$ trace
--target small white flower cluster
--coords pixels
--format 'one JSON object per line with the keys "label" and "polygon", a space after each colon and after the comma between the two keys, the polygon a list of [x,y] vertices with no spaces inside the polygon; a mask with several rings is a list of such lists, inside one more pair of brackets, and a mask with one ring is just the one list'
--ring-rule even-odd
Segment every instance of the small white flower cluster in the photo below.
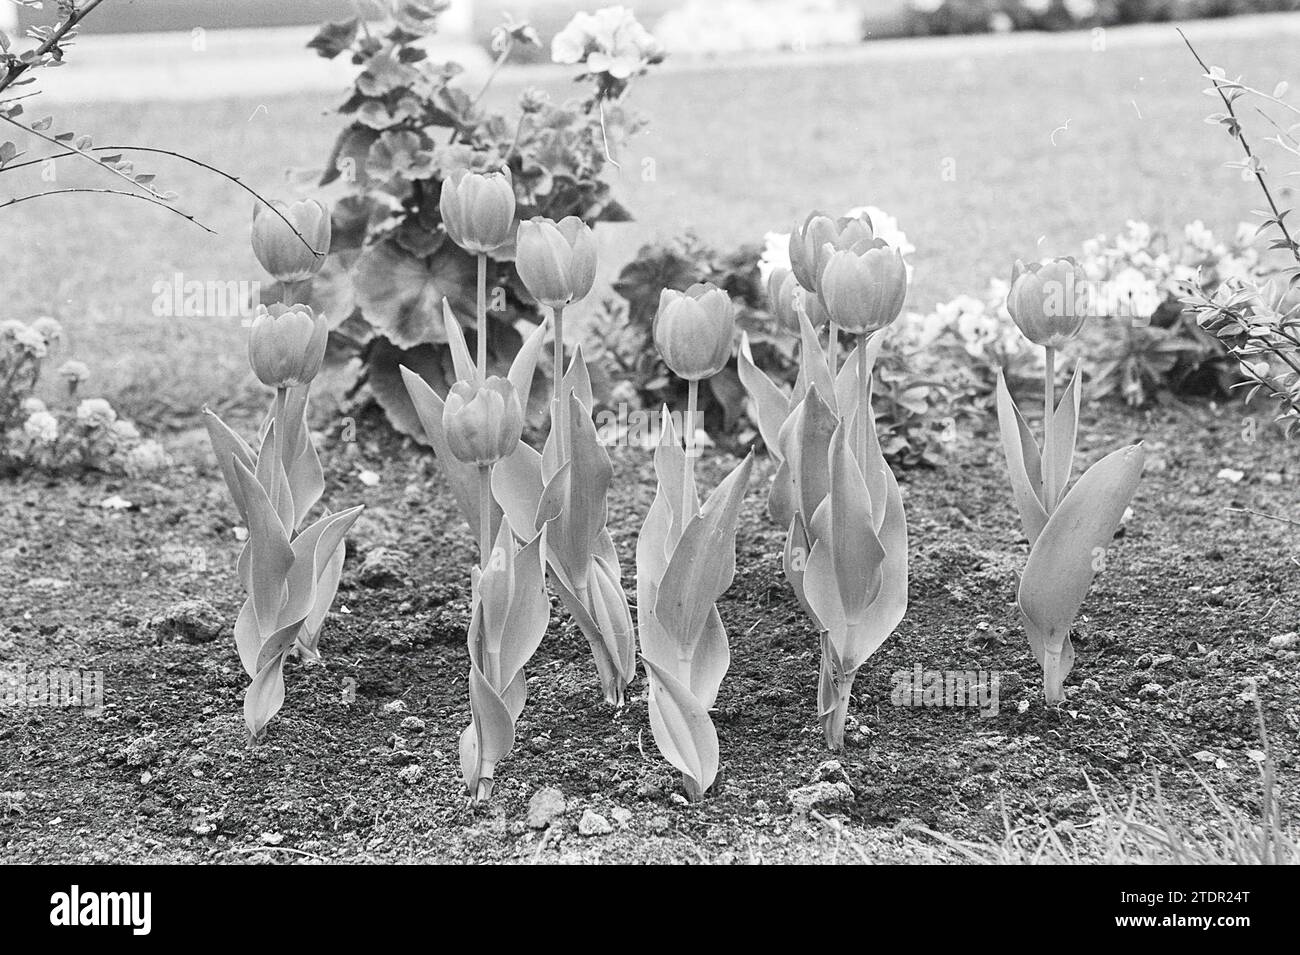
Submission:
{"label": "small white flower cluster", "polygon": [[[1112,239],[1103,234],[1084,242],[1078,259],[1092,286],[1091,292],[1098,317],[1121,318],[1143,326],[1161,309],[1184,299],[1189,285],[1210,289],[1231,278],[1259,278],[1260,255],[1252,243],[1254,228],[1248,223],[1240,224],[1231,240],[1218,239],[1199,219],[1185,226],[1181,233],[1165,234],[1140,221],[1132,220]],[[1042,372],[1043,352],[1023,339],[1006,309],[1008,278],[994,278],[982,299],[963,294],[924,313],[906,313],[889,332],[907,349],[940,348],[945,344],[955,345],[985,375],[1000,367],[1009,375],[1036,376]],[[1099,350],[1086,333],[1072,349],[1086,361]],[[1094,334],[1115,337],[1100,323],[1090,323]]]}
{"label": "small white flower cluster", "polygon": [[579,12],[552,41],[552,60],[560,64],[583,64],[592,75],[604,73],[616,80],[625,80],[643,71],[651,61],[662,54],[662,46],[637,19],[631,10],[622,6],[601,8],[594,13]]}
{"label": "small white flower cluster", "polygon": [[89,378],[89,369],[82,361],[67,360],[57,369],[65,390],[53,409],[35,393],[44,366],[63,337],[62,326],[53,318],[41,318],[29,324],[14,320],[0,322],[0,463],[0,470],[32,467],[54,472],[73,467],[114,471],[137,476],[168,466],[171,461],[157,441],[142,441],[138,429],[132,423],[121,418],[105,398],[86,398],[73,405],[77,388]]}

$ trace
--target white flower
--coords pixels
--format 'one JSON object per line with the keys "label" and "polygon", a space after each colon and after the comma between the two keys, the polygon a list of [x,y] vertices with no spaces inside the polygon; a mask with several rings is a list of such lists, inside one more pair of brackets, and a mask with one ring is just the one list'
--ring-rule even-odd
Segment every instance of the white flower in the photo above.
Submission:
{"label": "white flower", "polygon": [[79,422],[92,427],[105,427],[112,424],[116,419],[116,413],[107,400],[101,398],[83,399],[79,404],[76,413]]}
{"label": "white flower", "polygon": [[32,396],[23,399],[21,406],[22,411],[30,415],[39,412],[47,411],[46,403],[39,398]]}
{"label": "white flower", "polygon": [[1064,6],[1068,14],[1076,21],[1090,19],[1096,15],[1098,8],[1096,0],[1064,0]]}
{"label": "white flower", "polygon": [[172,463],[171,459],[161,444],[154,440],[149,440],[141,443],[127,453],[124,466],[128,476],[137,477],[163,469]]}
{"label": "white flower", "polygon": [[778,268],[790,269],[789,246],[790,233],[767,232],[764,237],[764,248],[758,263],[761,281],[765,286],[771,273]]}
{"label": "white flower", "polygon": [[1150,318],[1163,300],[1157,284],[1136,268],[1129,267],[1118,273],[1113,281],[1111,301],[1107,302],[1106,314],[1114,316]]}
{"label": "white flower", "polygon": [[48,347],[46,337],[34,328],[21,323],[15,323],[5,329],[5,337],[9,338],[21,350],[26,351],[32,358],[43,359],[48,355]]}
{"label": "white flower", "polygon": [[30,415],[25,422],[23,428],[26,435],[37,444],[51,444],[57,439],[58,431],[58,423],[56,418],[47,411],[41,410]]}
{"label": "white flower", "polygon": [[128,443],[139,439],[140,435],[136,426],[131,422],[125,419],[117,420],[112,423],[111,430],[113,437],[125,443]]}
{"label": "white flower", "polygon": [[40,317],[33,322],[31,327],[44,338],[47,345],[52,345],[63,339],[63,329],[59,322],[51,317]]}
{"label": "white flower", "polygon": [[1021,0],[1021,6],[1030,13],[1040,15],[1046,12],[1051,6],[1052,0]]}
{"label": "white flower", "polygon": [[1205,252],[1211,252],[1215,246],[1215,241],[1212,232],[1199,219],[1187,224],[1184,228],[1184,239],[1195,249]]}
{"label": "white flower", "polygon": [[990,31],[997,33],[1004,33],[1014,31],[1014,22],[1010,16],[1002,10],[998,10],[992,14],[989,21]]}
{"label": "white flower", "polygon": [[937,12],[943,5],[946,0],[911,0],[910,4],[913,10],[926,14],[931,14]]}
{"label": "white flower", "polygon": [[89,376],[89,369],[83,362],[75,360],[68,360],[59,369],[58,374],[66,380],[70,388],[74,388],[85,381]]}
{"label": "white flower", "polygon": [[584,63],[590,73],[607,73],[615,79],[627,79],[645,67],[649,59],[662,51],[658,42],[636,19],[632,11],[622,6],[601,8],[593,14],[580,12],[552,40],[552,58],[554,62],[564,64]]}
{"label": "white flower", "polygon": [[906,258],[916,251],[915,246],[909,242],[905,233],[899,228],[897,219],[880,208],[870,205],[851,208],[844,215],[849,218],[857,218],[864,214],[870,219],[874,235],[883,240]]}

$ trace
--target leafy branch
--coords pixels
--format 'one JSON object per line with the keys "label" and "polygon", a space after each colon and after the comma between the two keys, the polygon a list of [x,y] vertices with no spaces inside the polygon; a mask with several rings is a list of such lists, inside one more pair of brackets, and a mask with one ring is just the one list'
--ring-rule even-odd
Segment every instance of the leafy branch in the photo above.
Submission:
{"label": "leafy branch", "polygon": [[[1300,245],[1292,235],[1284,220],[1291,210],[1281,211],[1265,177],[1265,169],[1247,140],[1235,107],[1236,100],[1250,91],[1238,81],[1227,80],[1224,71],[1210,67],[1200,55],[1182,29],[1178,27],[1178,33],[1202,69],[1205,77],[1209,79],[1224,105],[1227,114],[1209,117],[1226,126],[1230,135],[1238,141],[1246,158],[1242,167],[1249,170],[1257,182],[1267,201],[1272,217],[1261,226],[1261,230],[1275,225],[1283,238],[1269,247],[1286,249],[1296,261],[1300,264]],[[1292,282],[1300,278],[1300,270],[1293,274]]]}
{"label": "leafy branch", "polygon": [[[75,132],[46,133],[53,120],[47,117],[29,125],[14,118],[23,112],[21,101],[37,94],[33,92],[0,100],[0,119],[30,135],[62,150],[56,154],[19,163],[11,162],[18,154],[12,143],[0,143],[0,174],[60,158],[78,156],[130,184],[136,193],[118,189],[75,188],[50,190],[0,202],[0,209],[47,195],[65,195],[75,193],[94,193],[112,195],[128,195],[147,200],[187,220],[211,234],[216,233],[193,216],[170,204],[176,194],[154,188],[152,174],[135,173],[129,161],[122,161],[120,153],[128,150],[171,156],[207,170],[238,186],[271,211],[286,224],[302,244],[316,255],[323,255],[327,250],[316,250],[281,210],[235,176],[205,162],[175,151],[153,147],[131,146],[94,147],[89,136],[77,136]],[[90,0],[78,8],[76,0],[58,0],[64,18],[54,25],[33,28],[28,34],[39,42],[35,48],[16,55],[8,52],[9,39],[0,31],[0,45],[4,70],[0,77],[0,94],[12,86],[30,83],[35,78],[24,75],[34,68],[62,63],[63,49],[75,35],[76,27],[105,0]]]}

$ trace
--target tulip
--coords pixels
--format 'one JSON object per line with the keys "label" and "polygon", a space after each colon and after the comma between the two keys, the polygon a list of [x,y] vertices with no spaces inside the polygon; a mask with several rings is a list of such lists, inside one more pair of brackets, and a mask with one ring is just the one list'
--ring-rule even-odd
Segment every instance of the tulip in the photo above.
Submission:
{"label": "tulip", "polygon": [[1015,264],[1007,304],[1007,310],[1023,334],[1035,344],[1054,349],[1063,346],[1078,334],[1087,316],[1086,302],[1082,299],[1087,289],[1087,275],[1073,258],[1063,257],[1041,265],[1035,262],[1026,267],[1019,259]]}
{"label": "tulip", "polygon": [[530,294],[541,303],[552,308],[559,308],[585,297],[593,287],[596,264],[596,245],[591,228],[576,216],[569,216],[557,222],[541,217],[535,217],[519,224],[517,236],[516,265],[519,274]]}
{"label": "tulip", "polygon": [[694,284],[684,292],[668,289],[662,291],[658,309],[653,325],[654,341],[667,366],[678,376],[691,383],[716,375],[724,368],[731,354],[734,331],[734,311],[730,296],[712,284]]}
{"label": "tulip", "polygon": [[464,463],[486,468],[514,452],[518,446],[523,426],[524,417],[519,397],[509,380],[496,376],[490,376],[480,383],[461,381],[453,385],[444,404],[443,427],[453,456]]}
{"label": "tulip", "polygon": [[828,242],[824,247],[826,263],[820,277],[818,294],[832,322],[849,333],[867,334],[878,330],[893,322],[901,312],[907,289],[906,267],[900,253],[877,239],[857,244],[848,250],[835,250]]}
{"label": "tulip", "polygon": [[790,233],[789,254],[792,269],[800,286],[811,292],[816,292],[829,255],[824,248],[829,244],[835,252],[848,249],[861,242],[869,242],[875,237],[870,219],[866,215],[855,218],[843,217],[836,220],[815,211],[805,221],[802,227],[797,227]]}
{"label": "tulip", "polygon": [[798,336],[800,327],[795,304],[801,290],[796,278],[790,269],[777,267],[770,274],[767,283],[767,292],[771,314],[780,328],[789,334]]}
{"label": "tulip", "polygon": [[501,171],[484,174],[458,170],[443,180],[439,208],[444,227],[453,241],[465,251],[482,255],[493,251],[508,242],[515,220],[515,196],[513,184],[508,168],[504,166]]}
{"label": "tulip", "polygon": [[309,306],[275,304],[270,307],[259,305],[250,330],[248,349],[250,363],[259,380],[266,385],[280,389],[304,385],[316,376],[323,362],[328,333],[328,324],[323,316],[316,317]]}
{"label": "tulip", "polygon": [[306,281],[320,270],[331,242],[331,222],[329,212],[321,202],[312,199],[289,204],[279,201],[271,201],[272,211],[259,204],[254,210],[251,238],[254,253],[265,270],[280,283],[288,284]]}

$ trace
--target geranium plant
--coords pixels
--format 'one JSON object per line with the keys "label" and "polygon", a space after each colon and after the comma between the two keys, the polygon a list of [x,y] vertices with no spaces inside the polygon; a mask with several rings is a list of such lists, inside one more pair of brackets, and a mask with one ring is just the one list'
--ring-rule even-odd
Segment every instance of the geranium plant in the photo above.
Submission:
{"label": "geranium plant", "polygon": [[[474,313],[478,290],[492,289],[486,345],[488,371],[504,371],[520,347],[528,327],[541,321],[538,305],[518,277],[513,241],[486,250],[456,242],[456,203],[440,202],[446,181],[458,181],[466,172],[493,175],[504,171],[514,194],[516,219],[577,217],[587,224],[628,219],[601,175],[626,138],[641,128],[641,122],[620,105],[630,79],[659,57],[649,48],[630,66],[624,49],[600,31],[584,43],[577,63],[593,89],[587,97],[558,105],[531,88],[522,94],[514,117],[481,107],[486,88],[471,92],[460,85],[458,64],[431,62],[423,45],[446,5],[432,0],[381,0],[385,18],[376,26],[358,18],[326,25],[310,44],[323,57],[349,56],[360,69],[351,94],[338,109],[347,122],[330,155],[321,184],[339,183],[347,193],[336,205],[331,258],[314,284],[312,302],[332,314],[331,357],[360,357],[358,387],[365,384],[398,430],[423,441],[424,434],[397,369],[404,364],[444,395],[453,379],[443,301],[459,321]],[[499,67],[515,48],[539,42],[534,30],[512,21],[493,34]]]}

